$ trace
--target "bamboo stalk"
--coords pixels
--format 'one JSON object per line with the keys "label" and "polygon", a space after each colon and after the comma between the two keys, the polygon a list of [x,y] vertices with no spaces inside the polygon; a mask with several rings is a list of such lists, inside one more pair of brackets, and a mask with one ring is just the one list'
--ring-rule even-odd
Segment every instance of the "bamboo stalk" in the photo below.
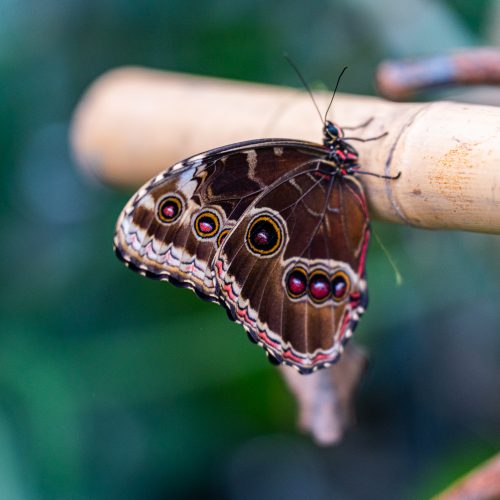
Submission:
{"label": "bamboo stalk", "polygon": [[[320,141],[322,124],[308,95],[295,89],[190,76],[136,68],[124,68],[110,72],[96,81],[83,98],[75,113],[71,136],[72,147],[78,164],[86,171],[111,184],[135,187],[168,166],[183,158],[217,146],[259,137],[284,137]],[[373,122],[354,133],[361,137],[373,137],[387,130],[388,135],[378,141],[352,144],[359,150],[363,170],[381,174],[403,173],[398,180],[387,180],[366,176],[362,177],[374,218],[426,228],[453,229],[495,233],[500,233],[500,108],[445,102],[401,104],[376,98],[339,94],[335,99],[332,116],[342,127],[355,126],[373,117]],[[317,93],[319,109],[326,109],[330,93]]]}

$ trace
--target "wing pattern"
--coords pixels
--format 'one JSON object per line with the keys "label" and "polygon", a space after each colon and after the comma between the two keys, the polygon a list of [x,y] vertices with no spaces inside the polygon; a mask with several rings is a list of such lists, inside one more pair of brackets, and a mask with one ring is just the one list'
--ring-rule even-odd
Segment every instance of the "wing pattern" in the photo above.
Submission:
{"label": "wing pattern", "polygon": [[351,175],[337,175],[329,166],[324,146],[305,142],[282,139],[250,141],[216,149],[184,160],[154,178],[140,189],[126,205],[117,222],[114,243],[116,253],[129,267],[143,275],[191,288],[203,298],[221,303],[228,309],[233,319],[244,326],[250,337],[279,362],[288,363],[304,374],[334,362],[340,355],[343,343],[349,338],[367,304],[365,258],[370,233],[365,196],[361,184]]}

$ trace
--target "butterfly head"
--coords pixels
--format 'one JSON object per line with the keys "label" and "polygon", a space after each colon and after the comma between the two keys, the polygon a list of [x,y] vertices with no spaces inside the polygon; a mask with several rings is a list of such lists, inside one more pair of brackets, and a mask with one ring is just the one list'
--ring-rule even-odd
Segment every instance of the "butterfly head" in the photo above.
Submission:
{"label": "butterfly head", "polygon": [[343,137],[344,134],[342,128],[327,119],[323,128],[323,141],[324,145],[328,146],[333,144]]}

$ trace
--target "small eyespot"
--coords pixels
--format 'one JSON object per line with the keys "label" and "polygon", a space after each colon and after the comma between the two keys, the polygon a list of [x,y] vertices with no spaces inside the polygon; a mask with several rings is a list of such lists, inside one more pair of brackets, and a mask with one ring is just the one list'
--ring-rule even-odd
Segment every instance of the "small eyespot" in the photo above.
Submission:
{"label": "small eyespot", "polygon": [[309,293],[313,301],[318,303],[323,302],[328,299],[331,293],[330,281],[326,273],[322,271],[315,271],[310,275],[309,282]]}
{"label": "small eyespot", "polygon": [[288,274],[286,280],[286,286],[288,294],[294,299],[303,296],[306,291],[307,287],[307,278],[306,271],[302,268],[298,267],[292,269]]}
{"label": "small eyespot", "polygon": [[206,239],[214,237],[218,232],[220,228],[220,219],[218,215],[212,211],[206,210],[201,212],[195,217],[193,225],[195,233],[199,238]]}
{"label": "small eyespot", "polygon": [[217,238],[217,245],[219,248],[222,244],[225,238],[226,238],[230,231],[230,229],[223,229],[220,233]]}
{"label": "small eyespot", "polygon": [[334,301],[340,302],[346,298],[350,291],[350,280],[347,274],[342,271],[338,271],[333,277],[331,282],[332,296]]}
{"label": "small eyespot", "polygon": [[178,196],[170,194],[166,196],[159,202],[157,211],[157,215],[160,221],[164,223],[171,223],[175,221],[181,216],[183,204],[182,201]]}
{"label": "small eyespot", "polygon": [[268,214],[257,216],[251,223],[248,228],[246,236],[246,241],[249,248],[254,254],[265,256],[272,256],[281,249],[283,242],[283,231],[280,223],[275,218]]}

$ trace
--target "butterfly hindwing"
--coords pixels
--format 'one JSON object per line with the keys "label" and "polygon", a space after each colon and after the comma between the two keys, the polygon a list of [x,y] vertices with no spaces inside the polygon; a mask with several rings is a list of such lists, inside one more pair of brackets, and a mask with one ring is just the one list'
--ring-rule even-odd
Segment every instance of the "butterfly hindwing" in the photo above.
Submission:
{"label": "butterfly hindwing", "polygon": [[358,181],[351,176],[323,175],[319,167],[313,171],[306,170],[279,182],[256,199],[247,209],[217,252],[215,263],[216,277],[219,293],[237,322],[241,323],[253,338],[278,360],[294,366],[304,374],[336,360],[366,306],[367,293],[364,275],[365,258],[369,236],[368,216],[364,192]]}

